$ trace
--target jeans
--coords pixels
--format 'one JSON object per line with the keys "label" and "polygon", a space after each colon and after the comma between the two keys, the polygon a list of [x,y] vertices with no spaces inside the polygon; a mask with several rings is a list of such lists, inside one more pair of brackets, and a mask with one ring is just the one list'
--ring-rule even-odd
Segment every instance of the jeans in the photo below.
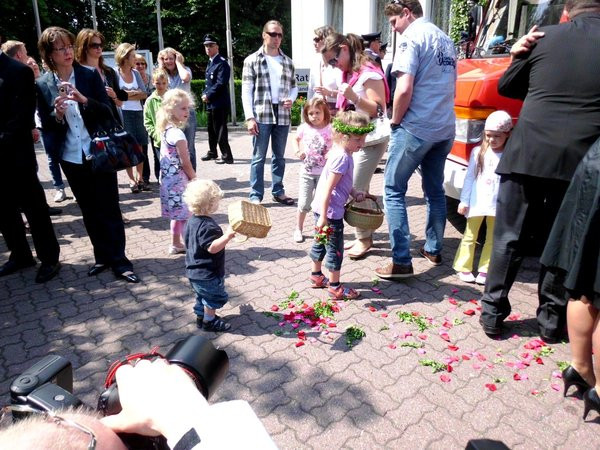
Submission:
{"label": "jeans", "polygon": [[59,154],[55,154],[52,152],[47,150],[51,146],[47,146],[44,141],[44,137],[42,133],[42,141],[44,144],[44,149],[46,153],[48,161],[48,164],[51,175],[53,186],[56,190],[65,188],[64,182],[62,176],[60,165],[61,158]]}
{"label": "jeans", "polygon": [[249,197],[262,200],[264,195],[264,168],[269,141],[271,138],[272,158],[271,162],[272,182],[272,194],[277,197],[285,195],[283,180],[285,169],[285,160],[284,155],[289,129],[289,125],[284,125],[266,124],[258,123],[259,134],[253,137],[253,153],[251,165],[250,182],[251,191]]}
{"label": "jeans", "polygon": [[410,245],[410,234],[405,199],[409,179],[418,167],[421,166],[422,183],[427,209],[426,237],[425,250],[432,255],[437,255],[441,253],[446,219],[446,203],[443,185],[445,160],[451,148],[453,140],[449,139],[437,142],[429,142],[418,138],[400,127],[392,130],[389,148],[389,152],[384,175],[384,204],[388,222],[393,262],[402,265],[411,264]]}
{"label": "jeans", "polygon": [[196,157],[195,138],[197,123],[196,113],[195,109],[190,109],[188,122],[186,126],[183,131],[186,137],[190,159],[191,164],[194,170],[196,170]]}
{"label": "jeans", "polygon": [[[312,261],[321,261],[325,260],[324,266],[331,271],[340,271],[343,259],[344,245],[343,237],[344,225],[343,219],[329,219],[328,217],[327,222],[328,226],[332,228],[332,232],[326,245],[324,245],[314,241],[309,254]],[[319,219],[319,214],[314,213],[315,225]]]}
{"label": "jeans", "polygon": [[199,280],[189,279],[190,283],[196,294],[196,302],[193,309],[197,316],[204,316],[204,308],[205,306],[210,309],[218,309],[224,306],[228,300],[228,296],[224,286],[224,278],[216,277],[209,280]]}

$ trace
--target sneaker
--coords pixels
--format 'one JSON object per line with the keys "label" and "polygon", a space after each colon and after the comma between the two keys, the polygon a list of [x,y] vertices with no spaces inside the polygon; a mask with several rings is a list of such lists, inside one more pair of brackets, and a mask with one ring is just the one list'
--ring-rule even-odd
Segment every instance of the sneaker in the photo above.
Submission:
{"label": "sneaker", "polygon": [[423,247],[419,249],[419,254],[427,260],[430,264],[434,266],[438,266],[442,264],[442,260],[441,255],[433,255],[428,252]]}
{"label": "sneaker", "polygon": [[253,197],[252,199],[251,197],[249,201],[253,204],[261,204],[261,200],[258,198]]}
{"label": "sneaker", "polygon": [[57,189],[56,193],[54,197],[54,202],[62,202],[67,199],[67,197],[64,188],[60,189]]}
{"label": "sneaker", "polygon": [[395,264],[392,262],[385,266],[376,269],[375,271],[377,275],[381,278],[388,279],[399,279],[406,278],[410,277],[414,275],[412,264],[408,264],[404,265],[400,264]]}
{"label": "sneaker", "polygon": [[475,280],[475,283],[481,285],[485,285],[487,276],[487,273],[483,272],[479,272],[479,273]]}
{"label": "sneaker", "polygon": [[186,248],[184,246],[180,247],[170,245],[168,250],[168,254],[170,255],[181,254],[186,252]]}
{"label": "sneaker", "polygon": [[215,318],[210,321],[203,321],[203,330],[206,331],[220,332],[227,331],[231,328],[231,325],[216,315]]}
{"label": "sneaker", "polygon": [[293,238],[296,243],[300,243],[304,241],[304,235],[303,237],[302,232],[300,229],[296,229],[293,234]]}
{"label": "sneaker", "polygon": [[459,272],[457,273],[460,280],[466,283],[474,283],[476,280],[474,276],[471,272]]}

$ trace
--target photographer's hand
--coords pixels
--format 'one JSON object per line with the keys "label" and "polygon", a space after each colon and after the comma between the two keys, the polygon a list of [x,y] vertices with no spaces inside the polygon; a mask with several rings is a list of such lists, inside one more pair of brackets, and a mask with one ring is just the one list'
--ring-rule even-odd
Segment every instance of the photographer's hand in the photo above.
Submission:
{"label": "photographer's hand", "polygon": [[124,432],[152,436],[162,435],[169,439],[177,439],[190,429],[198,418],[202,416],[202,411],[208,408],[208,403],[198,390],[188,375],[178,365],[169,365],[164,359],[158,359],[152,362],[145,360],[139,361],[135,366],[125,365],[119,368],[116,373],[116,378],[122,410],[119,414],[102,418],[102,423],[116,432]]}

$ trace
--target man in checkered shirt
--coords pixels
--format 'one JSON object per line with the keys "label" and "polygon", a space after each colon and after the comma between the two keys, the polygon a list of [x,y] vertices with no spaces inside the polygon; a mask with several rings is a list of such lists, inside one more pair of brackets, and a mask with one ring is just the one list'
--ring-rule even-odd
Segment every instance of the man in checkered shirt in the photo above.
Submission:
{"label": "man in checkered shirt", "polygon": [[249,197],[253,203],[260,203],[264,195],[264,167],[269,140],[271,139],[272,157],[271,163],[273,200],[285,205],[294,205],[294,200],[286,195],[283,184],[285,165],[284,155],[290,124],[290,113],[292,105],[297,96],[297,89],[295,77],[295,70],[292,60],[281,51],[280,47],[283,36],[282,26],[278,21],[272,20],[264,25],[262,34],[263,44],[260,49],[246,58],[244,62],[242,78],[242,100],[248,132],[253,136],[253,155],[251,164],[250,185],[251,189]]}

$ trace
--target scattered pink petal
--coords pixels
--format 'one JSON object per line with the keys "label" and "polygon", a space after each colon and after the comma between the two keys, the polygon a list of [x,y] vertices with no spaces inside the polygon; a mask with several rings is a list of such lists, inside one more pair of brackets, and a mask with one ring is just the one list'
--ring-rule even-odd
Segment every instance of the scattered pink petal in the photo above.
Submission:
{"label": "scattered pink petal", "polygon": [[[449,303],[451,303],[453,305],[457,305],[458,303],[454,298],[450,298],[448,299]],[[458,292],[457,290],[456,292]]]}
{"label": "scattered pink petal", "polygon": [[310,337],[309,340],[311,342],[317,342],[317,339],[314,337]]}
{"label": "scattered pink petal", "polygon": [[470,299],[469,302],[473,304],[477,305],[479,304],[477,300],[475,299]]}
{"label": "scattered pink petal", "polygon": [[330,322],[326,325],[328,325],[328,327],[333,328],[337,326],[336,323],[332,322]]}
{"label": "scattered pink petal", "polygon": [[438,335],[440,335],[440,338],[448,342],[450,342],[450,338],[447,332],[442,332]]}
{"label": "scattered pink petal", "polygon": [[555,378],[563,379],[562,378],[562,373],[559,371],[553,371],[552,373],[552,377]]}
{"label": "scattered pink petal", "polygon": [[513,313],[508,316],[508,320],[511,321],[518,320],[520,318],[520,314],[518,313]]}
{"label": "scattered pink petal", "polygon": [[529,378],[528,374],[526,373],[521,373],[521,380],[528,380]]}
{"label": "scattered pink petal", "polygon": [[443,360],[445,364],[451,364],[459,361],[459,358],[455,356],[446,356],[448,357],[444,357]]}
{"label": "scattered pink petal", "polygon": [[447,372],[451,373],[452,371],[453,373],[453,366],[449,364],[447,364],[446,368]]}
{"label": "scattered pink petal", "polygon": [[427,335],[425,334],[422,334],[418,335],[418,338],[422,340],[426,340],[427,339]]}
{"label": "scattered pink petal", "polygon": [[452,345],[448,345],[448,349],[451,351],[456,351],[460,348],[458,346]]}
{"label": "scattered pink petal", "polygon": [[454,295],[455,293],[459,292],[459,290],[455,288],[452,288],[451,291]]}
{"label": "scattered pink petal", "polygon": [[513,362],[507,362],[506,361],[505,366],[510,368],[514,368],[516,364]]}
{"label": "scattered pink petal", "polygon": [[516,334],[513,334],[511,337],[511,339],[520,339],[520,336]]}
{"label": "scattered pink petal", "polygon": [[419,348],[417,351],[417,353],[421,355],[426,354],[426,350],[422,348]]}
{"label": "scattered pink petal", "polygon": [[379,288],[375,287],[372,287],[371,290],[377,294],[382,294],[382,292]]}
{"label": "scattered pink petal", "polygon": [[561,387],[557,384],[551,384],[551,388],[555,391],[560,391],[561,389]]}
{"label": "scattered pink petal", "polygon": [[464,314],[470,316],[476,315],[475,314],[475,310],[471,309],[470,309],[463,311]]}
{"label": "scattered pink petal", "polygon": [[540,391],[535,389],[531,391],[531,394],[534,395],[539,395],[540,393]]}
{"label": "scattered pink petal", "polygon": [[386,313],[382,313],[381,316],[383,318],[387,318],[388,316],[388,314]]}
{"label": "scattered pink petal", "polygon": [[279,311],[279,306],[275,305],[272,305],[271,307],[271,311],[275,312],[278,311]]}
{"label": "scattered pink petal", "polygon": [[467,361],[471,359],[468,355],[463,354],[462,356],[462,360]]}
{"label": "scattered pink petal", "polygon": [[537,357],[536,359],[535,357],[535,362],[540,365],[544,365],[543,359],[541,357]]}
{"label": "scattered pink petal", "polygon": [[522,378],[520,374],[516,373],[513,374],[513,378],[515,381],[519,381],[523,379]]}
{"label": "scattered pink petal", "polygon": [[299,341],[295,343],[296,348],[297,347],[300,347],[306,344],[305,343],[304,341]]}
{"label": "scattered pink petal", "polygon": [[395,344],[392,343],[387,346],[391,349],[395,349],[397,348]]}
{"label": "scattered pink petal", "polygon": [[453,326],[450,322],[446,320],[446,321],[443,322],[442,327],[449,329],[453,327]]}
{"label": "scattered pink petal", "polygon": [[472,365],[473,369],[477,370],[481,369],[481,365],[477,363],[475,363]]}
{"label": "scattered pink petal", "polygon": [[279,322],[279,324],[277,324],[281,327],[284,327],[286,323],[287,322]]}
{"label": "scattered pink petal", "polygon": [[443,375],[440,375],[440,380],[445,383],[447,383],[451,381],[451,377],[445,374],[441,374]]}
{"label": "scattered pink petal", "polygon": [[487,360],[487,358],[483,355],[477,352],[473,355],[476,356],[479,361],[483,361],[482,362]]}
{"label": "scattered pink petal", "polygon": [[371,312],[375,312],[378,310],[373,306],[369,306],[368,308]]}
{"label": "scattered pink petal", "polygon": [[297,323],[293,323],[292,325],[292,329],[293,328],[295,329],[299,327],[299,324]]}
{"label": "scattered pink petal", "polygon": [[488,383],[484,386],[489,390],[493,392],[497,390],[497,386],[493,383]]}
{"label": "scattered pink petal", "polygon": [[494,368],[494,364],[490,363],[487,363],[487,368],[491,369]]}

